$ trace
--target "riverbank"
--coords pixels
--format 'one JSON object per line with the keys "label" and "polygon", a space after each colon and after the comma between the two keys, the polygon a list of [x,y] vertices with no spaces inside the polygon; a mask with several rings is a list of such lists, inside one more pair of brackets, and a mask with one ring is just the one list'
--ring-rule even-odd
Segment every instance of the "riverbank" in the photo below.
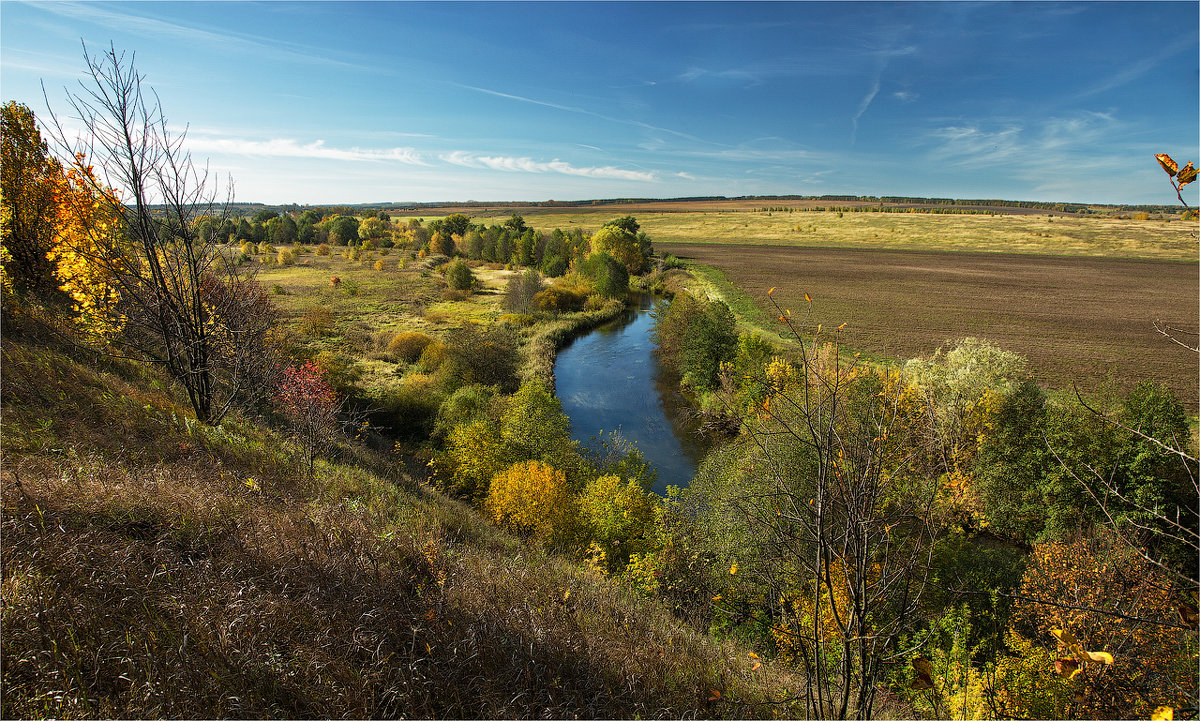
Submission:
{"label": "riverbank", "polygon": [[522,380],[535,378],[545,381],[550,387],[554,386],[554,366],[558,351],[576,337],[618,317],[627,310],[627,303],[612,298],[599,309],[561,316],[553,320],[538,322],[529,328],[530,334],[524,346],[525,359],[521,372]]}

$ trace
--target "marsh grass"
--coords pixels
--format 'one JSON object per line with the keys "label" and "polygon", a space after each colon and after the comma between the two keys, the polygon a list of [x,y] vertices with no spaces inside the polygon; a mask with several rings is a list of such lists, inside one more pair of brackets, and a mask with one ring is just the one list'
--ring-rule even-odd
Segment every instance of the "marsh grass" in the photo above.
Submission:
{"label": "marsh grass", "polygon": [[474,510],[431,491],[423,482],[421,463],[355,446],[320,461],[310,482],[283,434],[240,417],[213,428],[196,425],[153,373],[137,368],[70,358],[57,350],[4,341],[2,503],[3,579],[0,583],[4,717],[597,717],[768,716],[790,712],[783,700],[800,682],[772,664],[752,672],[746,651],[683,628],[661,607],[575,564],[531,548],[486,523]]}

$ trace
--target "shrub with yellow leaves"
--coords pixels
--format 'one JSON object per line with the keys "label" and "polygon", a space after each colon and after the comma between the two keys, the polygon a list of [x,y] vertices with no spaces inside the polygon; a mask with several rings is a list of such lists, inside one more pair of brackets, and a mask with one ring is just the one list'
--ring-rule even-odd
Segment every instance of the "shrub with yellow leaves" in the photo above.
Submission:
{"label": "shrub with yellow leaves", "polygon": [[487,514],[495,523],[552,547],[564,547],[574,539],[577,515],[574,501],[569,491],[565,473],[536,460],[515,463],[492,479],[484,507]]}

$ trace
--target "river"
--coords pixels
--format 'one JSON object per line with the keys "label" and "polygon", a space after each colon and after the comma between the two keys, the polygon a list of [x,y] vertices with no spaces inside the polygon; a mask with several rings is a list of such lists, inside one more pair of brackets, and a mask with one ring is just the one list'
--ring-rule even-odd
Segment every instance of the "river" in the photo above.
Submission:
{"label": "river", "polygon": [[559,351],[555,364],[556,392],[570,421],[571,437],[586,445],[592,440],[612,431],[635,443],[658,474],[653,490],[663,496],[668,485],[688,486],[708,445],[699,433],[686,401],[678,391],[677,383],[666,377],[654,354],[652,310],[666,301],[647,294],[639,294],[624,315],[575,339]]}

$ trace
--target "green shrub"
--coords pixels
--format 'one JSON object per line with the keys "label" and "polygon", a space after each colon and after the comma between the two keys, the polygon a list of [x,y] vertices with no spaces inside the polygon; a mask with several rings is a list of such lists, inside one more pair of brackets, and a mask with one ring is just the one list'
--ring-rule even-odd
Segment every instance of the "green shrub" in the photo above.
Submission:
{"label": "green shrub", "polygon": [[450,262],[446,269],[446,279],[450,289],[457,291],[470,291],[476,282],[473,274],[465,261],[461,259],[456,259]]}

